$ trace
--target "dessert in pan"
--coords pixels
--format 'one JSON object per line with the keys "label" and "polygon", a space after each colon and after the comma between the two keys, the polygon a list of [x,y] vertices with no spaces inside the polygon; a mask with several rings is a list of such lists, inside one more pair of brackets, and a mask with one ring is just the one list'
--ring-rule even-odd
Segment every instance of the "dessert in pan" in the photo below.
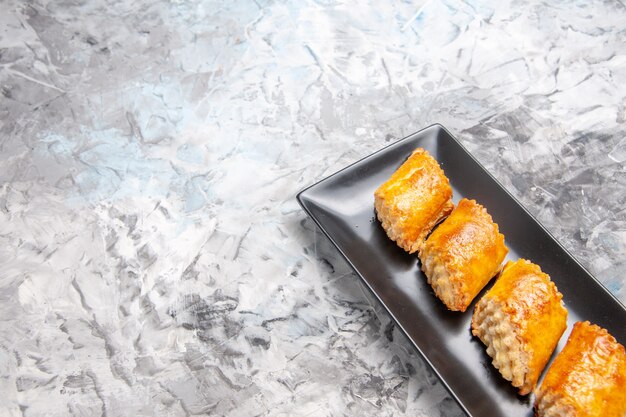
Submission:
{"label": "dessert in pan", "polygon": [[375,207],[377,216],[390,239],[394,240],[400,247],[410,253],[418,251],[431,229],[451,212],[454,206],[451,199],[452,191],[447,178],[437,162],[426,150],[418,148],[409,157],[392,175],[389,180],[380,186],[375,192]]}
{"label": "dessert in pan", "polygon": [[[423,271],[435,294],[450,310],[464,312],[488,282],[500,272],[495,284],[477,303],[472,318],[472,334],[483,342],[495,368],[524,396],[534,391],[541,374],[567,326],[567,312],[557,287],[538,265],[523,259],[507,263],[501,271],[501,265],[508,252],[503,236],[485,207],[473,200],[462,199],[454,209],[450,184],[439,164],[425,150],[418,148],[375,192],[375,208],[379,219],[388,236],[409,253],[418,252]],[[556,358],[536,394],[535,410],[537,416],[626,416],[626,355],[623,347],[605,330],[587,323],[576,323],[564,349]]]}
{"label": "dessert in pan", "polygon": [[523,259],[513,262],[508,262],[494,285],[477,303],[472,319],[472,333],[481,339],[487,347],[487,352],[493,359],[493,365],[499,370],[503,377],[511,382],[513,386],[518,388],[521,395],[529,394],[534,388],[541,373],[567,326],[567,312],[562,302],[562,296],[548,275],[542,272],[539,266]]}
{"label": "dessert in pan", "polygon": [[538,415],[549,417],[574,416],[605,417],[622,417],[626,415],[626,353],[624,348],[604,329],[585,321],[576,323],[563,349],[549,368],[542,384],[536,392],[536,399],[535,407]]}
{"label": "dessert in pan", "polygon": [[465,311],[475,297],[499,270],[508,250],[504,243],[504,237],[484,207],[473,200],[462,199],[447,219],[438,226],[427,239],[419,254],[424,272],[437,297],[452,311]]}

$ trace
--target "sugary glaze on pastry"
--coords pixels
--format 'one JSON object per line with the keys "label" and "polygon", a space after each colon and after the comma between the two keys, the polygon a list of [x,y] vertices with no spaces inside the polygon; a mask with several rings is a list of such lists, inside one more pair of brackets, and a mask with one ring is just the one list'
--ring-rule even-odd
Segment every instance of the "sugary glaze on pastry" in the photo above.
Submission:
{"label": "sugary glaze on pastry", "polygon": [[520,395],[527,395],[533,390],[541,373],[567,326],[567,312],[562,302],[562,296],[548,275],[542,272],[539,266],[520,258],[517,262],[507,262],[494,285],[477,303],[472,320],[472,333],[481,339],[487,347],[487,352],[493,359],[493,364],[507,380],[511,381],[513,386],[519,388]]}
{"label": "sugary glaze on pastry", "polygon": [[427,239],[420,252],[422,268],[435,293],[451,311],[465,311],[473,299],[499,270],[508,250],[504,243],[504,237],[484,207],[472,200],[462,199],[446,220],[440,224]]}
{"label": "sugary glaze on pastry", "polygon": [[451,200],[452,191],[447,178],[437,162],[425,149],[417,148],[392,176],[374,192],[377,216],[390,239],[394,240],[402,248],[411,254],[418,251],[426,237],[433,227],[450,213],[454,206]]}
{"label": "sugary glaze on pastry", "polygon": [[555,359],[548,371],[541,385],[536,391],[535,414],[540,417],[622,417],[626,415],[626,354],[624,346],[620,344],[604,329],[587,321],[576,323],[562,351]]}

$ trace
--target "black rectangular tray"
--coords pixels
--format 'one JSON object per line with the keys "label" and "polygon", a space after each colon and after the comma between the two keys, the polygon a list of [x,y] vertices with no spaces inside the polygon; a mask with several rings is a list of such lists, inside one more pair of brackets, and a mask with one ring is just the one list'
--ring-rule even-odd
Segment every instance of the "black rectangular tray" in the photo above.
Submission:
{"label": "black rectangular tray", "polygon": [[512,195],[507,192],[463,147],[455,138],[440,125],[433,125],[401,140],[355,163],[300,192],[297,196],[299,203],[336,247],[385,308],[421,354],[465,412],[471,416],[532,416],[532,396],[523,397],[494,369],[482,343],[471,335],[470,324],[474,304],[480,295],[465,313],[451,312],[436,298],[419,267],[417,256],[406,253],[388,238],[375,216],[373,193],[406,159],[415,148],[423,147],[440,163],[451,183],[455,203],[464,197],[471,198],[484,205],[498,224],[510,250],[507,259],[525,258],[537,263],[550,276],[564,296],[564,302],[569,312],[568,327],[556,350],[562,349],[574,322],[588,320],[605,328],[623,345],[626,340],[626,309],[547,232]]}

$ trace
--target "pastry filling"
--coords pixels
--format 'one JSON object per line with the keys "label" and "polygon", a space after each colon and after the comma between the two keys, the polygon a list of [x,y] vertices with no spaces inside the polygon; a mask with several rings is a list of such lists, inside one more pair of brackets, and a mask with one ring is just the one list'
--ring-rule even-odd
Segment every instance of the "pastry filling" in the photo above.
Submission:
{"label": "pastry filling", "polygon": [[544,417],[576,417],[575,409],[570,405],[564,403],[562,396],[552,393],[548,393],[539,397],[537,403],[537,412]]}
{"label": "pastry filling", "polygon": [[436,261],[434,256],[430,254],[428,250],[425,250],[422,254],[422,268],[427,278],[427,282],[431,285],[437,297],[451,310],[455,310],[454,306],[459,303],[458,302],[456,294],[460,291],[454,288],[454,284],[450,279],[450,275],[444,264]]}
{"label": "pastry filling", "polygon": [[520,390],[530,392],[533,387],[524,385],[529,381],[525,381],[529,366],[530,356],[516,336],[514,326],[503,311],[500,304],[490,299],[485,299],[480,301],[483,307],[474,318],[475,322],[472,331],[474,335],[479,337],[487,347],[486,351],[493,360],[494,367],[499,370],[503,377],[511,382],[513,386],[524,389]]}

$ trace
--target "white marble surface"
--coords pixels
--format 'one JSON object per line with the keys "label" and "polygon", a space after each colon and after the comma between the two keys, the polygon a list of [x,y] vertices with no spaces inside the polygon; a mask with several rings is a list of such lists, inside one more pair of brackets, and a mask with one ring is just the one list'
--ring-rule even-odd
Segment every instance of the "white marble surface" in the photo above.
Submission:
{"label": "white marble surface", "polygon": [[440,383],[297,204],[294,195],[304,187],[399,138],[433,123],[443,123],[622,303],[626,302],[626,192],[626,10],[620,1],[504,2],[452,1],[251,1],[245,2],[0,0],[0,367],[0,416],[364,416],[455,416],[463,414]]}

